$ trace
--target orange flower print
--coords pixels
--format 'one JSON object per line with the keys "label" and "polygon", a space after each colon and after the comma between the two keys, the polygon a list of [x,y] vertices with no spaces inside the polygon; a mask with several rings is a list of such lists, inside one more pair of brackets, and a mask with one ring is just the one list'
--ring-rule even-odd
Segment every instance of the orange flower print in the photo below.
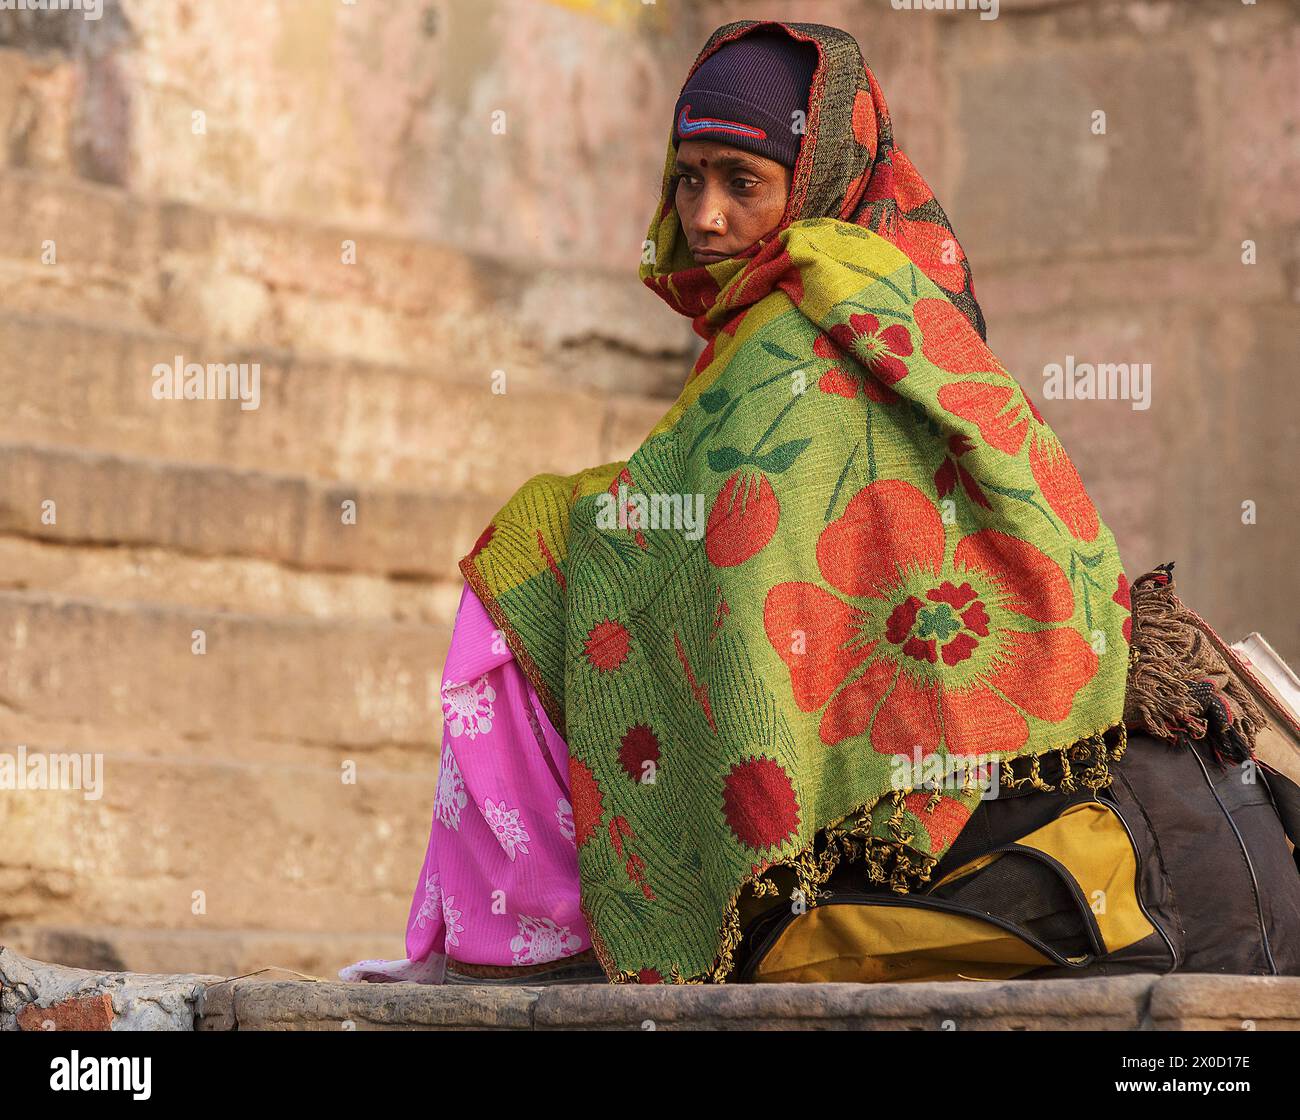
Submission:
{"label": "orange flower print", "polygon": [[949,412],[975,425],[985,443],[1009,455],[1019,454],[1030,435],[1029,465],[1035,481],[1051,509],[1076,539],[1086,542],[1095,540],[1100,529],[1099,516],[1069,456],[1032,401],[1018,384],[992,384],[968,381],[941,386],[937,394],[940,405]]}
{"label": "orange flower print", "polygon": [[965,285],[964,254],[951,229],[941,224],[899,216],[896,221],[894,243],[905,253],[936,283],[951,291],[962,291]]}
{"label": "orange flower print", "polygon": [[931,810],[930,805],[934,798],[929,791],[919,791],[908,794],[903,799],[906,809],[921,822],[929,835],[930,851],[945,850],[957,837],[972,816],[971,811],[955,797],[941,796]]}
{"label": "orange flower print", "polygon": [[1029,453],[1031,471],[1048,504],[1076,539],[1087,542],[1095,540],[1100,528],[1099,515],[1076,469],[1062,445],[1047,429],[1035,430]]}
{"label": "orange flower print", "polygon": [[983,440],[991,446],[1008,454],[1016,454],[1023,445],[1029,426],[1029,418],[1024,409],[1024,400],[1015,385],[992,385],[976,382],[944,384],[938,391],[939,403],[948,411],[976,425]]}
{"label": "orange flower print", "polygon": [[603,818],[604,810],[602,791],[591,769],[579,759],[571,757],[569,763],[570,789],[576,845],[580,848],[591,840]]}
{"label": "orange flower print", "polygon": [[[789,669],[793,697],[803,711],[820,711],[819,736],[828,746],[866,733],[877,752],[911,754],[915,747],[961,754],[1017,750],[1028,741],[1027,715],[1053,723],[1067,719],[1077,693],[1095,676],[1100,662],[1088,643],[1067,623],[1075,613],[1074,593],[1061,567],[1034,545],[993,529],[970,532],[951,547],[936,506],[913,484],[899,480],[878,480],[857,491],[843,512],[822,531],[815,551],[819,572],[832,591],[806,580],[778,584],[767,593],[763,618],[770,643]],[[1042,666],[1052,665],[1054,673],[1044,681]],[[881,543],[896,542],[893,553]]]}
{"label": "orange flower print", "polygon": [[914,308],[915,319],[922,336],[922,352],[928,361],[944,370],[961,375],[980,373],[992,373],[1009,376],[965,316],[948,299],[928,298],[917,301]]}
{"label": "orange flower print", "polygon": [[626,661],[630,651],[631,639],[628,630],[621,622],[606,618],[597,623],[588,633],[583,647],[583,651],[590,665],[595,669],[602,672],[608,672],[618,669]]}
{"label": "orange flower print", "polygon": [[892,176],[895,196],[901,211],[906,214],[914,212],[931,200],[934,196],[928,185],[907,156],[896,147],[891,154]]}
{"label": "orange flower print", "polygon": [[[835,363],[818,381],[819,390],[852,399],[860,393],[880,403],[896,401],[899,397],[889,387],[907,376],[908,368],[901,359],[914,353],[910,332],[904,324],[895,324],[882,329],[876,316],[871,314],[854,314],[847,323],[832,327],[829,336],[822,334],[814,341],[813,352],[818,357]],[[871,375],[863,377],[863,368]]]}

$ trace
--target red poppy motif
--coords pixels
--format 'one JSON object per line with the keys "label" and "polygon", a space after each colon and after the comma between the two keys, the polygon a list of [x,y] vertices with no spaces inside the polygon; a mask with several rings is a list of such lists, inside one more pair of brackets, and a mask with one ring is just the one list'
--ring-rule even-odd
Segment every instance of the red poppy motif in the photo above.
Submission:
{"label": "red poppy motif", "polygon": [[688,686],[694,698],[699,705],[711,730],[716,732],[716,723],[713,715],[708,693],[708,684],[698,681],[691,666],[684,646],[679,635],[675,631],[673,636],[676,653],[683,670]]}
{"label": "red poppy motif", "polygon": [[905,214],[913,212],[934,198],[933,192],[905,153],[896,148],[891,154],[895,195],[901,211]]}
{"label": "red poppy motif", "polygon": [[905,808],[917,818],[925,828],[930,838],[929,851],[934,852],[946,849],[957,837],[971,817],[971,811],[959,800],[951,796],[941,796],[935,804],[933,810],[928,809],[934,795],[928,791],[918,791],[906,795],[903,799]]}
{"label": "red poppy motif", "polygon": [[710,338],[697,358],[687,378],[687,383],[698,375],[711,364],[715,357],[717,334]]}
{"label": "red poppy motif", "polygon": [[1120,605],[1130,613],[1123,623],[1122,631],[1125,642],[1131,644],[1132,623],[1131,610],[1131,589],[1125,573],[1121,570],[1118,576],[1116,591],[1112,597],[1113,601]]}
{"label": "red poppy motif", "polygon": [[590,665],[598,671],[607,672],[618,669],[628,657],[630,646],[630,636],[625,626],[616,621],[604,619],[589,631],[584,646],[584,653]]}
{"label": "red poppy motif", "polygon": [[798,799],[789,776],[784,768],[775,760],[751,756],[733,766],[724,780],[723,807],[726,821],[739,842],[753,850],[763,850],[783,843],[798,831],[800,820]]}
{"label": "red poppy motif", "polygon": [[984,441],[1007,454],[1016,454],[1023,445],[1029,426],[1029,418],[1024,409],[1024,400],[1014,385],[993,385],[977,382],[943,384],[938,391],[939,403],[948,411],[976,425]]}
{"label": "red poppy motif", "polygon": [[722,326],[721,330],[712,334],[694,364],[691,371],[686,380],[688,382],[707,368],[715,357],[717,341],[720,334],[725,334],[734,337],[749,309],[747,306],[736,313]]}
{"label": "red poppy motif", "polygon": [[656,896],[647,879],[645,862],[642,856],[633,849],[639,840],[624,816],[619,815],[612,819],[608,830],[612,847],[619,858],[625,860],[624,869],[630,881],[640,888],[645,898],[650,901],[656,901]]}
{"label": "red poppy motif", "polygon": [[1087,542],[1093,541],[1099,533],[1100,523],[1098,512],[1086,491],[1077,470],[1057,438],[1046,427],[1035,430],[1030,448],[1029,459],[1031,471],[1048,504],[1075,538]]}
{"label": "red poppy motif", "polygon": [[990,446],[1010,455],[1018,455],[1030,433],[1029,466],[1035,480],[1049,506],[1076,539],[1087,542],[1095,540],[1100,530],[1099,516],[1074,465],[1057,437],[1046,424],[1036,406],[1019,385],[1010,380],[1009,385],[969,381],[940,386],[937,398],[943,409],[977,426],[982,439]]}
{"label": "red poppy motif", "polygon": [[802,275],[785,244],[773,238],[755,252],[751,262],[735,281],[725,291],[716,314],[728,311],[733,308],[747,308],[772,290],[779,288],[797,305],[804,301],[804,288]]}
{"label": "red poppy motif", "polygon": [[[869,91],[865,89],[858,89],[855,94],[851,119],[852,129],[855,139],[870,153],[874,155],[878,133],[875,107]],[[866,166],[870,169],[870,160]]]}
{"label": "red poppy motif", "polygon": [[[870,732],[872,748],[886,754],[938,749],[942,738],[948,752],[959,754],[1017,750],[1029,740],[1026,714],[1054,723],[1068,717],[1078,691],[1094,677],[1100,662],[1088,643],[1070,626],[1041,626],[1071,620],[1075,604],[1070,583],[1058,565],[1034,545],[996,530],[979,530],[962,537],[949,553],[945,529],[935,505],[911,482],[885,479],[870,483],[851,498],[843,514],[823,529],[815,552],[821,576],[839,595],[804,580],[778,584],[767,593],[763,616],[768,639],[789,668],[793,697],[803,711],[821,710],[819,736],[827,745]],[[1045,680],[1042,666],[1055,669]]]}
{"label": "red poppy motif", "polygon": [[704,537],[706,558],[716,567],[727,567],[741,564],[761,551],[774,537],[780,518],[780,505],[768,478],[760,472],[747,472],[743,470],[734,473],[720,489],[707,518]]}
{"label": "red poppy motif", "polygon": [[[950,291],[961,292],[965,286],[964,253],[952,230],[937,223],[900,216],[896,219],[893,242],[902,251],[939,286]],[[894,177],[897,182],[897,170]]]}
{"label": "red poppy motif", "polygon": [[977,373],[992,373],[1009,376],[964,315],[947,299],[929,298],[916,301],[914,308],[915,319],[922,336],[921,351],[928,361],[944,370],[961,375]]}
{"label": "red poppy motif", "polygon": [[573,807],[573,816],[575,828],[575,841],[578,847],[584,846],[594,835],[603,817],[603,800],[600,788],[590,768],[580,760],[571,756],[569,765],[570,779],[570,800]]}
{"label": "red poppy motif", "polygon": [[959,480],[968,497],[977,504],[985,508],[992,508],[991,503],[983,492],[974,478],[958,460],[975,446],[966,436],[959,433],[951,436],[948,442],[948,452],[935,475],[934,480],[938,496],[943,498],[953,491]]}
{"label": "red poppy motif", "polygon": [[660,743],[654,731],[647,724],[638,724],[628,729],[622,737],[619,753],[619,759],[623,768],[630,778],[639,783],[643,781],[647,761],[657,765],[660,757]]}
{"label": "red poppy motif", "polygon": [[618,503],[620,487],[626,487],[629,497],[617,509],[617,515],[619,522],[628,524],[628,531],[634,532],[634,538],[638,546],[643,549],[648,549],[648,543],[641,527],[633,528],[634,519],[632,515],[633,509],[630,499],[630,492],[637,487],[627,467],[623,467],[606,490]]}
{"label": "red poppy motif", "polygon": [[[896,401],[898,397],[889,386],[903,379],[908,374],[908,367],[901,359],[913,354],[913,344],[907,327],[900,323],[882,329],[876,315],[855,313],[846,324],[839,324],[831,328],[829,335],[822,334],[814,341],[813,352],[817,357],[837,363],[824,372],[818,383],[819,390],[852,399],[860,393],[880,403]],[[863,367],[872,376],[863,377]]]}

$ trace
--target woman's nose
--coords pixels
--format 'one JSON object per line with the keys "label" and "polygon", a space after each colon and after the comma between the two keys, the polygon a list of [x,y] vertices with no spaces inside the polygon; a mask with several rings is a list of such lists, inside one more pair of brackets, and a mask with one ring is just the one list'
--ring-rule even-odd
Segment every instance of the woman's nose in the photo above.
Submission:
{"label": "woman's nose", "polygon": [[706,232],[718,234],[726,232],[727,225],[724,209],[719,202],[715,202],[710,194],[706,193],[701,199],[695,211],[693,224],[697,232]]}

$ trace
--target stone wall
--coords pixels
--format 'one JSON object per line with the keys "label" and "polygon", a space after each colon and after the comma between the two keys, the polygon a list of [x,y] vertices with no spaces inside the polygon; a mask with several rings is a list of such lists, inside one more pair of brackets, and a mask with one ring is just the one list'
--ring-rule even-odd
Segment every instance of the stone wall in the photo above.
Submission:
{"label": "stone wall", "polygon": [[[690,62],[713,26],[734,18],[774,16],[837,24],[856,34],[889,99],[899,139],[943,200],[972,260],[994,347],[1058,429],[1119,541],[1130,576],[1174,558],[1182,595],[1230,639],[1255,628],[1300,662],[1300,624],[1288,579],[1300,532],[1289,474],[1297,427],[1289,396],[1300,316],[1300,134],[1293,83],[1300,57],[1300,6],[1285,2],[1004,0],[994,22],[966,13],[899,12],[882,2],[769,3],[588,0],[283,0],[249,5],[182,0],[106,0],[98,22],[70,13],[0,13],[0,528],[0,749],[103,754],[103,797],[90,801],[74,791],[0,792],[0,942],[43,959],[98,968],[230,975],[276,964],[323,976],[360,957],[401,956],[401,933],[427,833],[439,738],[438,679],[460,587],[454,566],[498,504],[526,476],[624,458],[667,409],[696,349],[687,326],[636,282],[636,261],[657,193],[672,103]],[[1153,363],[1153,403],[1042,400],[1041,369],[1066,359]],[[153,400],[151,369],[174,359],[261,364],[261,405]],[[1090,133],[1093,110],[1107,111],[1107,135]],[[1241,264],[1243,240],[1257,243],[1258,264]],[[1241,523],[1244,500],[1257,503],[1258,524]],[[492,393],[492,371],[506,370],[508,392]]]}

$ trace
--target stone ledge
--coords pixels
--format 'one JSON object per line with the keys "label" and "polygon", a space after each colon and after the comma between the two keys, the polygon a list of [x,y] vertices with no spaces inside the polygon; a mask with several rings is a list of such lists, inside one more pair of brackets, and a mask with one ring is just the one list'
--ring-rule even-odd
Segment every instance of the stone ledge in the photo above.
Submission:
{"label": "stone ledge", "polygon": [[411,984],[374,985],[245,980],[208,987],[201,997],[196,1030],[422,1029],[656,1029],[985,1030],[1187,1030],[1300,1029],[1300,977],[1184,975],[1140,975],[1090,979],[966,983],[673,986],[622,987],[590,985],[496,988],[437,988]]}
{"label": "stone ledge", "polygon": [[0,1029],[201,1030],[414,1030],[461,1029],[534,1030],[599,1029],[1046,1030],[1300,1030],[1300,977],[1231,976],[1191,974],[969,983],[672,986],[432,987],[413,984],[365,984],[204,976],[100,973],[45,964],[0,948]]}

